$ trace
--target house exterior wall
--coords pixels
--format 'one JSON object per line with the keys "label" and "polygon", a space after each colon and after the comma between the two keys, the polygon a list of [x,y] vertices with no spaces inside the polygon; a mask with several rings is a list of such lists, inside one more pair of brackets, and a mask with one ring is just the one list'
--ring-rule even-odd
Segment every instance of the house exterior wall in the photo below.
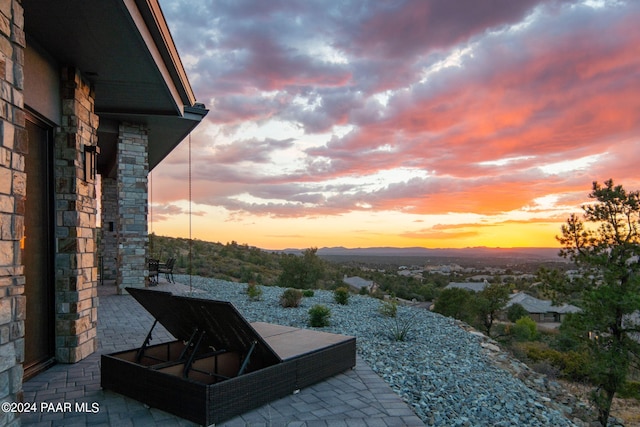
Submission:
{"label": "house exterior wall", "polygon": [[[23,365],[25,358],[25,315],[29,302],[25,296],[24,251],[25,202],[27,198],[28,135],[26,126],[27,114],[46,124],[48,137],[53,133],[53,163],[42,164],[53,167],[53,189],[49,188],[50,180],[46,183],[47,191],[53,190],[55,206],[54,230],[49,226],[46,231],[55,233],[55,252],[46,250],[50,258],[55,256],[55,356],[58,362],[70,363],[78,362],[96,350],[98,264],[96,219],[97,215],[96,185],[91,176],[86,174],[84,153],[97,145],[98,118],[94,110],[95,94],[91,85],[82,76],[82,72],[65,62],[67,55],[57,56],[46,50],[46,38],[37,39],[41,45],[25,35],[23,0],[0,0],[0,402],[22,402]],[[105,186],[114,226],[112,252],[108,252],[114,261],[110,269],[117,279],[119,288],[127,286],[144,287],[148,281],[147,259],[148,251],[147,210],[148,137],[146,126],[124,123],[120,125],[117,161],[117,179],[105,179]],[[0,411],[0,426],[19,426],[20,422],[15,413]],[[29,16],[48,18],[39,9]],[[43,6],[24,2],[26,8]],[[56,34],[56,23],[49,34]]]}
{"label": "house exterior wall", "polygon": [[124,293],[124,287],[144,287],[148,285],[148,229],[147,222],[148,200],[148,134],[145,126],[131,123],[120,123],[117,156],[117,196],[118,213],[117,224],[117,284],[119,293]]}
{"label": "house exterior wall", "polygon": [[75,363],[93,353],[97,347],[96,337],[98,300],[97,293],[96,236],[96,218],[97,208],[95,182],[85,174],[83,153],[87,146],[95,146],[97,142],[98,117],[94,113],[94,94],[90,85],[82,79],[80,71],[72,67],[61,69],[62,120],[55,136],[55,167],[56,241],[57,250],[55,262],[56,359],[64,363]]}
{"label": "house exterior wall", "polygon": [[99,252],[102,258],[102,275],[101,280],[112,281],[116,280],[118,248],[118,237],[117,233],[118,215],[118,204],[117,179],[101,176],[101,235],[100,248]]}
{"label": "house exterior wall", "polygon": [[[23,95],[24,82],[23,73],[25,41],[22,2],[2,0],[0,4],[0,93],[0,402],[13,402],[22,400],[22,385],[24,353],[24,334],[25,302],[24,291],[25,279],[21,256],[21,242],[24,231],[24,204],[26,193],[26,175],[24,171],[24,156],[27,149]],[[0,411],[0,425],[18,425],[19,421],[13,413]]]}
{"label": "house exterior wall", "polygon": [[56,61],[41,48],[32,40],[28,40],[24,53],[24,99],[27,106],[52,123],[59,125],[61,117],[60,86],[60,68]]}

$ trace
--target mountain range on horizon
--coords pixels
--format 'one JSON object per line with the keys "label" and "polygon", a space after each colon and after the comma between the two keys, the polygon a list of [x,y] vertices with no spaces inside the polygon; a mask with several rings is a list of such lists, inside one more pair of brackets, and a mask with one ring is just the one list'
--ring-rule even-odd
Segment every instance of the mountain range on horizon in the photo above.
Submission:
{"label": "mountain range on horizon", "polygon": [[[559,260],[559,248],[536,247],[498,248],[484,247],[444,248],[404,247],[406,248],[387,247],[348,248],[343,247],[325,247],[317,249],[317,255],[322,256],[408,256],[431,257],[451,257],[474,258],[485,257],[550,259]],[[293,253],[301,253],[305,249],[288,248],[276,252]]]}

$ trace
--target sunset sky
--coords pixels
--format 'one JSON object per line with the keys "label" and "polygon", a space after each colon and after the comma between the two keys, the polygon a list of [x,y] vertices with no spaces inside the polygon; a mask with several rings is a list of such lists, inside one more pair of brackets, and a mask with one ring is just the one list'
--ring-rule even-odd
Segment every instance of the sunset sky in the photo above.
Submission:
{"label": "sunset sky", "polygon": [[[640,189],[640,1],[478,0],[335,0],[235,0],[219,1],[159,0],[198,100],[211,111],[192,135],[192,237],[222,243],[235,241],[266,249],[321,247],[421,246],[435,248],[477,246],[503,247],[558,246],[555,238],[568,215],[586,201],[592,182],[610,179],[630,190]],[[151,231],[162,236],[189,236],[188,139],[153,170],[151,181]]]}

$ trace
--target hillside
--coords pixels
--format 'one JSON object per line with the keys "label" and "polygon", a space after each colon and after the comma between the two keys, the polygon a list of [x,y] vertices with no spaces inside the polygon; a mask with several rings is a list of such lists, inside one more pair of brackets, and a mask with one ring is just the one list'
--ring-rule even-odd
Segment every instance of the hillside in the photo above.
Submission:
{"label": "hillside", "polygon": [[[554,267],[560,263],[566,264],[563,259],[559,258],[555,249],[545,248],[520,248],[512,249],[478,248],[452,249],[396,248],[385,247],[381,248],[321,248],[316,252],[322,272],[317,287],[329,289],[344,285],[341,280],[345,277],[358,276],[376,283],[381,293],[393,294],[403,299],[423,301],[432,301],[440,290],[451,281],[461,281],[473,274],[497,268],[507,271],[534,274],[541,265]],[[282,251],[266,250],[235,242],[225,244],[195,240],[190,243],[188,239],[152,235],[150,237],[150,255],[163,261],[170,257],[176,257],[176,273],[188,273],[188,266],[193,265],[192,274],[200,276],[245,283],[252,282],[269,286],[276,285],[283,271],[283,261],[303,254],[303,249],[291,249]],[[477,271],[473,273],[430,274],[426,272],[420,276],[405,277],[397,273],[404,266],[414,266],[418,269],[428,266],[457,265]],[[189,263],[190,244],[192,259]]]}
{"label": "hillside", "polygon": [[[425,250],[421,248],[368,248],[364,249],[324,248],[317,251],[317,257],[322,259],[323,273],[316,289],[332,289],[338,286],[344,286],[341,279],[346,276],[358,276],[375,282],[380,288],[372,296],[394,295],[404,300],[435,301],[449,281],[473,280],[480,270],[485,272],[490,282],[514,283],[521,289],[527,289],[536,278],[533,274],[521,274],[529,270],[534,273],[539,266],[553,264],[566,268],[571,267],[565,260],[550,256],[556,251],[552,249],[515,250],[519,256],[511,257],[507,255],[510,250],[483,248],[468,248],[464,250]],[[253,282],[264,285],[276,286],[287,260],[295,259],[304,252],[300,250],[282,251],[268,251],[235,242],[225,244],[150,235],[150,256],[165,260],[170,257],[177,258],[176,273],[188,273],[190,248],[192,255],[192,275],[243,283]],[[546,359],[526,359],[538,349],[545,349],[546,353],[557,356],[558,352],[548,347],[558,332],[547,331],[525,345],[518,340],[512,350],[517,357],[532,365],[536,371],[548,374],[553,378],[561,374],[561,370]],[[628,420],[638,420],[637,411],[626,407],[636,408],[637,400],[616,399],[616,413]],[[498,333],[500,344],[505,346],[515,339],[506,329]],[[264,295],[278,296],[283,290],[274,288],[268,290],[264,289]],[[446,274],[430,268],[430,264],[446,268]],[[505,370],[516,365],[512,359],[507,359]],[[419,272],[414,277],[405,277],[401,272]],[[558,399],[565,404],[564,398],[554,395],[551,400]],[[427,266],[428,268],[409,268],[404,266]],[[520,379],[522,372],[511,372]],[[392,324],[377,330],[393,328]],[[499,354],[498,362],[503,362],[503,356]],[[494,342],[486,348],[494,348]]]}
{"label": "hillside", "polygon": [[[189,265],[192,264],[192,274],[204,277],[211,277],[224,280],[246,282],[254,281],[259,284],[270,285],[274,284],[281,271],[279,262],[284,254],[270,253],[247,245],[234,242],[225,244],[203,241],[195,239],[191,242],[187,239],[161,236],[150,234],[149,239],[149,248],[150,256],[163,261],[171,257],[176,258],[175,273],[187,274]],[[190,248],[192,256],[191,263],[189,261]]]}
{"label": "hillside", "polygon": [[[538,374],[500,350],[495,343],[477,332],[469,333],[467,327],[456,320],[425,310],[402,306],[398,308],[397,318],[390,318],[380,314],[380,302],[372,298],[355,295],[350,298],[347,305],[337,304],[332,292],[318,290],[311,296],[303,298],[299,307],[285,308],[276,303],[285,289],[276,287],[264,288],[260,300],[249,299],[243,286],[231,286],[224,282],[196,277],[192,280],[198,296],[206,298],[212,296],[232,302],[248,321],[261,321],[299,328],[308,328],[308,309],[319,304],[327,307],[331,313],[329,326],[322,327],[322,331],[357,336],[359,356],[410,406],[426,425],[451,426],[527,425],[534,426],[573,426],[569,419],[585,414],[584,407],[555,383]],[[323,415],[329,425],[347,425],[330,413]],[[399,324],[407,330],[401,340],[396,333]],[[285,425],[285,420],[274,418],[273,425]]]}

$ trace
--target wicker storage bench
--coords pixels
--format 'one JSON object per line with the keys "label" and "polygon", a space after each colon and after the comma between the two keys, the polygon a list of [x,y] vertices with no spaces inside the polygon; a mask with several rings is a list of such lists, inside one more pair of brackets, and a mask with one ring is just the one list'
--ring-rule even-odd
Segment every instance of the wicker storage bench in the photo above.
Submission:
{"label": "wicker storage bench", "polygon": [[[140,347],[101,356],[101,387],[111,390],[202,425],[212,425],[253,409],[355,366],[356,341],[354,337],[259,322],[249,324],[230,302],[178,296],[165,292],[128,288],[129,293],[155,317],[156,321]],[[159,321],[177,340],[149,346],[153,329]]]}

